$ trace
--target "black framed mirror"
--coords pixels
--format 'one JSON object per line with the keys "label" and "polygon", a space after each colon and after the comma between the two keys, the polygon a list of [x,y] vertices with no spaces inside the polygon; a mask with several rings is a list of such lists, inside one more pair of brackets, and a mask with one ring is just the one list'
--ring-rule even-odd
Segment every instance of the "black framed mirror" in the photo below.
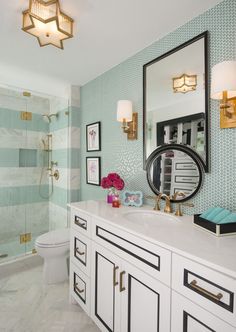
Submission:
{"label": "black framed mirror", "polygon": [[183,202],[192,198],[199,190],[202,184],[203,176],[203,161],[194,150],[186,146],[177,144],[164,144],[151,153],[147,161],[146,167],[148,183],[152,191],[157,195],[161,193],[171,197],[171,202]]}
{"label": "black framed mirror", "polygon": [[147,159],[156,148],[164,144],[181,144],[189,146],[198,154],[203,162],[203,166],[206,172],[209,170],[208,153],[208,102],[209,98],[208,91],[208,33],[207,31],[151,61],[143,66],[143,138],[144,168],[146,168]]}

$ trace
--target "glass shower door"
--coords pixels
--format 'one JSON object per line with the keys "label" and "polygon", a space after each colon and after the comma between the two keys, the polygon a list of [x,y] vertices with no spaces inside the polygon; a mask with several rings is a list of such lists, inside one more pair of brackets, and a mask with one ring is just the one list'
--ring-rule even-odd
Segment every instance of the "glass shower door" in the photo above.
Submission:
{"label": "glass shower door", "polygon": [[25,148],[26,144],[26,133],[27,123],[23,120],[26,109],[26,100],[18,93],[9,89],[0,88],[0,263],[11,258],[24,254],[26,248],[24,243],[22,243],[23,234],[25,234],[26,224],[26,209],[25,205],[27,197],[26,186],[27,178],[25,170],[22,166],[22,152]]}

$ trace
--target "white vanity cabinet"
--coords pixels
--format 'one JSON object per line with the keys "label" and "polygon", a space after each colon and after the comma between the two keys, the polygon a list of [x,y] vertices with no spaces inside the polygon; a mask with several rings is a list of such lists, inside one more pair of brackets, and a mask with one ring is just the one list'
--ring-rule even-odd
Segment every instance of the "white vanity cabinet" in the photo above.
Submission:
{"label": "white vanity cabinet", "polygon": [[94,260],[92,271],[92,279],[91,293],[95,295],[92,298],[91,315],[93,319],[102,331],[126,332],[144,332],[142,331],[154,332],[158,331],[165,332],[170,330],[170,290],[169,288],[126,261],[114,254],[110,251],[94,242],[92,250],[92,260]]}
{"label": "white vanity cabinet", "polygon": [[[76,207],[71,210],[71,241],[70,294],[73,300],[80,304],[97,325],[102,332],[112,332],[236,332],[236,274],[230,275],[210,264],[202,264],[202,260],[191,259],[187,251],[179,253],[177,249],[170,248],[163,240],[162,245],[155,243],[146,236],[142,236],[141,228],[139,228],[140,235],[130,229],[119,214],[121,209],[113,209],[105,206],[109,213],[108,217],[100,216],[98,211],[103,211],[98,203],[99,209],[90,212]],[[161,233],[157,235],[163,238],[168,232],[168,226],[163,234],[161,228],[155,228]],[[169,237],[174,237],[180,226],[175,226],[175,231],[171,236],[171,229],[169,229]],[[208,239],[205,233],[200,234],[199,240]],[[212,243],[218,246],[221,240],[213,239]],[[190,237],[194,229],[189,228]],[[211,237],[205,246],[211,248],[209,244]],[[222,243],[228,243],[232,243],[226,239]],[[143,232],[148,231],[144,224]],[[114,219],[112,214],[114,210]]]}

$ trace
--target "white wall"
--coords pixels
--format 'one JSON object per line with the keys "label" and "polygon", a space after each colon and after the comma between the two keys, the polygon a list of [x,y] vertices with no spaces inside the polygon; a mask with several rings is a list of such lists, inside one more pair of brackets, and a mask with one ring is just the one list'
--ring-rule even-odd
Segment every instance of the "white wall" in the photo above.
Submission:
{"label": "white wall", "polygon": [[59,80],[59,79],[43,75],[37,74],[33,72],[24,70],[18,67],[10,66],[0,62],[0,85],[15,87],[29,91],[51,95],[65,98],[69,98],[70,94],[70,83],[65,81]]}

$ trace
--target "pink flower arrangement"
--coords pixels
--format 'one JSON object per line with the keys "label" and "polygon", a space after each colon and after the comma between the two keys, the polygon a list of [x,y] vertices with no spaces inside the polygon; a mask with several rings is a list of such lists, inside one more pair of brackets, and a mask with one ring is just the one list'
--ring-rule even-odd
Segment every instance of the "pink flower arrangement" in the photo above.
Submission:
{"label": "pink flower arrangement", "polygon": [[122,190],[124,187],[124,182],[122,178],[116,173],[109,173],[107,177],[103,177],[101,181],[101,184],[102,188],[107,189],[112,188],[112,187],[118,190]]}

